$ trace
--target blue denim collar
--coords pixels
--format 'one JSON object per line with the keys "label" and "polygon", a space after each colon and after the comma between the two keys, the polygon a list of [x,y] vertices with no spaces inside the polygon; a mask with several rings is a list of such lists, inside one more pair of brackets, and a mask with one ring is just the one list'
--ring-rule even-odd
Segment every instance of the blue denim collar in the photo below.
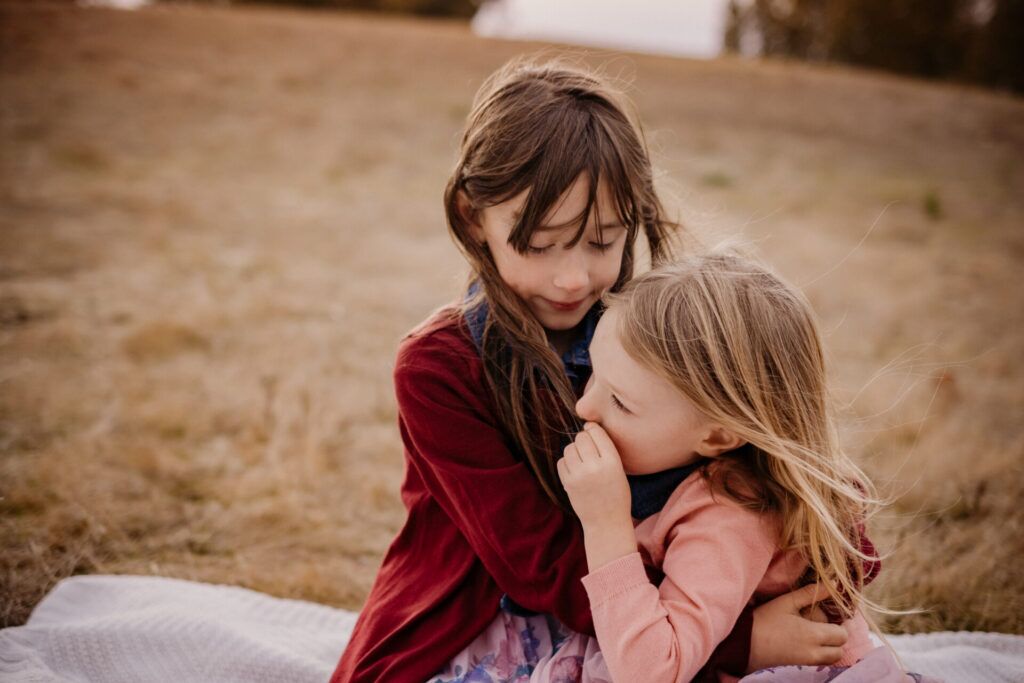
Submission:
{"label": "blue denim collar", "polygon": [[[631,493],[631,513],[633,518],[642,520],[660,511],[679,484],[698,468],[699,463],[647,475],[627,475]],[[585,316],[579,336],[561,358],[567,376],[578,394],[582,393],[584,383],[589,379],[591,368],[589,349],[602,309],[601,304],[595,304]],[[465,318],[473,341],[479,353],[482,348],[484,330],[489,310],[488,302],[484,299],[476,306],[466,312]],[[467,298],[475,294],[480,284],[475,281],[470,287]]]}
{"label": "blue denim collar", "polygon": [[[567,376],[577,393],[582,392],[583,384],[589,377],[591,365],[589,347],[601,314],[601,304],[597,303],[587,313],[583,320],[579,335],[573,342],[568,350],[560,357]],[[466,312],[466,323],[478,352],[482,350],[484,329],[489,311],[489,303],[484,299],[475,307]],[[470,287],[467,297],[475,294],[479,287],[478,282],[474,282]]]}

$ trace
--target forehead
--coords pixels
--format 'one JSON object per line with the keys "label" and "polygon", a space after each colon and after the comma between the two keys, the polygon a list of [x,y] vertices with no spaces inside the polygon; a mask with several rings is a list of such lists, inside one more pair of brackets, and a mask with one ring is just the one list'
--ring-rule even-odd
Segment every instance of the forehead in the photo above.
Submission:
{"label": "forehead", "polygon": [[590,352],[594,375],[625,392],[634,387],[642,387],[653,380],[665,382],[630,356],[622,345],[618,330],[618,312],[613,308],[605,312],[598,324],[590,348]]}
{"label": "forehead", "polygon": [[645,412],[656,413],[679,411],[685,407],[686,400],[669,381],[632,357],[623,347],[618,329],[619,319],[618,311],[614,307],[605,312],[598,324],[590,348],[593,375],[595,379],[620,393],[634,405],[643,408]]}

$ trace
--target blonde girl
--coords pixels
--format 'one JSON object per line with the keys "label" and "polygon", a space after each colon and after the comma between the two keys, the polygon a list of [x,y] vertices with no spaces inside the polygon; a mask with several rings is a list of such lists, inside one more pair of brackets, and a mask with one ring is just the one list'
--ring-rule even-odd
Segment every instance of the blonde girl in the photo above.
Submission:
{"label": "blonde girl", "polygon": [[[655,263],[666,261],[677,226],[663,218],[641,129],[624,98],[599,77],[577,66],[515,59],[488,78],[476,95],[444,200],[449,231],[472,269],[463,299],[437,311],[402,340],[395,366],[394,381],[407,468],[401,492],[408,518],[389,549],[332,681],[411,682],[435,679],[440,670],[459,669],[458,656],[518,619],[530,620],[532,632],[502,664],[518,677],[551,656],[569,633],[593,634],[590,605],[580,580],[587,572],[582,530],[559,482],[554,462],[580,426],[572,408],[590,372],[588,345],[601,312],[600,297],[619,290],[633,276],[635,244],[642,236]],[[802,592],[769,608],[745,611],[712,656],[719,666],[742,673],[753,665],[820,659],[823,643],[844,637],[840,627],[801,619],[797,610],[810,594]],[[673,480],[628,482],[656,511]],[[783,629],[791,635],[784,640],[773,637]]]}
{"label": "blonde girl", "polygon": [[[738,256],[719,253],[690,257],[638,277],[620,293],[611,295],[591,346],[593,376],[575,409],[587,425],[557,464],[560,477],[583,527],[589,572],[583,580],[591,602],[600,655],[590,649],[594,680],[669,682],[692,680],[747,604],[765,601],[812,579],[821,582],[849,637],[834,644],[838,667],[783,667],[749,677],[759,681],[909,681],[887,649],[873,647],[863,613],[865,576],[877,559],[862,545],[860,529],[873,501],[866,478],[839,446],[829,404],[824,357],[812,312],[802,296],[763,267]],[[634,526],[627,475],[646,475],[676,468],[690,470],[660,512]],[[648,578],[653,567],[659,580]]]}

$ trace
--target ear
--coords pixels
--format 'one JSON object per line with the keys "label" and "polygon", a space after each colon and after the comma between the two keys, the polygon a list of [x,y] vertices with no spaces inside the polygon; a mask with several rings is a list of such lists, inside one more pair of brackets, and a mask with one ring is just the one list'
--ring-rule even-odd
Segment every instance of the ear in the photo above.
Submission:
{"label": "ear", "polygon": [[485,235],[479,221],[479,211],[473,207],[470,200],[463,190],[458,190],[456,196],[456,207],[461,217],[466,223],[470,231],[470,235],[473,240],[481,243],[485,242]]}
{"label": "ear", "polygon": [[743,439],[721,425],[714,424],[709,426],[708,430],[698,447],[698,452],[701,456],[708,457],[715,457],[729,452],[738,448],[746,443]]}

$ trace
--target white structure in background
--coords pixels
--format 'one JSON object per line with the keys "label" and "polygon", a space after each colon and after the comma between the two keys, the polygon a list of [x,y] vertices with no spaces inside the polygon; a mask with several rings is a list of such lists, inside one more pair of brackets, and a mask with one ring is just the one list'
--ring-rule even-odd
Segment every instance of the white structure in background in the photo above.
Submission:
{"label": "white structure in background", "polygon": [[729,0],[485,0],[472,20],[472,29],[477,35],[499,38],[554,42],[611,49],[702,58],[713,58],[722,52]]}
{"label": "white structure in background", "polygon": [[138,9],[144,6],[151,4],[152,0],[78,0],[77,5],[84,7],[102,7],[127,10],[131,10]]}

